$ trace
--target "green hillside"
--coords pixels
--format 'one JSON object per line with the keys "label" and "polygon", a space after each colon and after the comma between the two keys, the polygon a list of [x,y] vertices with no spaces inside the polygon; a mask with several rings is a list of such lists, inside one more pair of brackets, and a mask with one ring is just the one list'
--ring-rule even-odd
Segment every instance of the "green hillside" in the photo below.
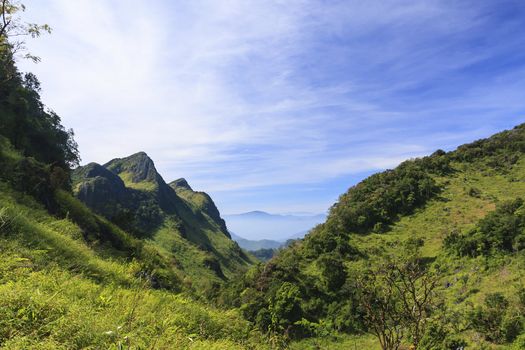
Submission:
{"label": "green hillside", "polygon": [[[358,348],[380,348],[378,340],[374,336],[360,335],[371,331],[366,321],[366,314],[360,301],[363,290],[374,286],[359,283],[363,275],[384,261],[406,259],[406,252],[416,246],[419,260],[435,272],[438,281],[435,293],[442,300],[438,311],[431,314],[432,320],[426,337],[436,340],[431,346],[423,344],[418,348],[447,349],[464,341],[471,349],[492,348],[506,348],[524,331],[525,283],[523,268],[525,261],[522,201],[518,198],[525,196],[525,124],[476,143],[459,147],[457,151],[447,153],[439,151],[426,158],[407,161],[394,170],[374,175],[348,190],[332,208],[326,222],[312,230],[305,239],[282,251],[265,265],[261,265],[249,273],[236,285],[232,304],[240,307],[244,315],[261,329],[288,334],[291,339],[315,337],[295,344],[291,348],[320,347],[329,349],[360,344]],[[502,299],[499,314],[491,308],[491,299]],[[401,343],[407,346],[413,342],[408,334]],[[430,334],[433,327],[441,331]]]}
{"label": "green hillside", "polygon": [[[5,37],[0,36],[0,185],[0,348],[5,349],[231,349],[260,348],[266,341],[237,311],[220,309],[196,299],[213,296],[217,289],[229,276],[246,268],[251,262],[223,230],[224,222],[214,222],[215,217],[206,216],[183,200],[153,172],[152,163],[141,154],[134,159],[144,160],[148,171],[144,175],[134,165],[111,163],[111,171],[95,164],[84,167],[74,174],[74,187],[70,181],[71,168],[78,164],[79,158],[72,131],[65,130],[58,115],[48,111],[40,100],[38,80],[32,74],[22,75],[16,69],[11,51],[4,44]],[[96,208],[97,214],[74,196],[81,189],[94,205],[101,196],[109,200]],[[200,239],[210,245],[205,248],[195,243]],[[135,199],[139,207],[128,206]],[[133,224],[126,226],[125,217]],[[148,223],[149,217],[159,219]]]}
{"label": "green hillside", "polygon": [[[16,46],[9,42],[6,32],[0,32],[0,349],[375,349],[392,350],[525,349],[525,124],[447,152],[439,150],[425,158],[407,160],[394,169],[375,174],[347,190],[331,208],[327,220],[310,231],[304,239],[294,240],[263,264],[241,249],[232,239],[213,199],[204,192],[194,191],[183,177],[167,184],[147,154],[141,152],[100,165],[95,163],[79,166],[80,158],[73,131],[65,129],[59,116],[45,107],[40,97],[40,84],[34,75],[19,73],[15,63]],[[37,36],[49,27],[26,24],[14,16],[18,35]],[[3,3],[4,30],[9,27],[9,18],[24,7],[9,1]]]}
{"label": "green hillside", "polygon": [[[362,305],[363,293],[383,293],[381,275],[369,275],[387,262],[416,261],[437,278],[435,310],[431,311],[418,349],[486,348],[521,349],[525,303],[523,268],[524,229],[523,200],[525,189],[525,126],[521,126],[448,153],[439,151],[426,158],[407,161],[395,169],[371,176],[347,191],[332,208],[328,220],[270,260],[242,273],[254,261],[232,242],[216,207],[208,194],[194,191],[183,178],[166,185],[145,152],[112,161],[103,166],[93,163],[73,171],[70,185],[68,164],[59,152],[54,166],[35,153],[14,148],[8,131],[0,139],[0,178],[1,300],[0,345],[6,349],[37,348],[197,348],[208,349],[257,348],[325,349],[354,348],[380,349]],[[414,337],[408,331],[400,344],[409,347]],[[62,127],[51,123],[48,128]]]}
{"label": "green hillside", "polygon": [[75,169],[72,174],[74,192],[78,199],[122,229],[132,233],[134,237],[154,247],[163,258],[171,263],[184,279],[185,286],[191,289],[197,295],[212,295],[222,283],[234,275],[244,271],[254,260],[243,251],[239,247],[230,237],[224,221],[212,200],[206,193],[193,191],[186,181],[179,180],[168,185],[156,170],[153,162],[143,151],[125,158],[114,159],[103,166],[93,163]]}
{"label": "green hillside", "polygon": [[[3,172],[0,190],[0,347],[7,349],[75,349],[86,348],[109,349],[179,348],[204,349],[243,349],[256,342],[261,345],[262,339],[236,311],[221,310],[193,301],[191,288],[187,288],[189,272],[162,253],[156,240],[146,241],[135,238],[100,216],[95,214],[65,190],[57,188],[49,198],[53,208],[52,212],[32,196],[17,188],[17,179],[8,176],[10,172]],[[0,163],[4,169],[17,169],[28,160],[10,146],[6,138],[1,138]],[[35,162],[33,166],[41,166],[41,182],[51,175],[41,163]]]}

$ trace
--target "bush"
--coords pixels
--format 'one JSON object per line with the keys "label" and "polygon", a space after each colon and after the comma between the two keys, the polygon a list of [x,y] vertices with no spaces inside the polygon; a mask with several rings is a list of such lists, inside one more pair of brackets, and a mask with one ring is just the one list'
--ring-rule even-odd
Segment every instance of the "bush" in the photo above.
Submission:
{"label": "bush", "polygon": [[515,322],[511,320],[506,321],[506,316],[509,303],[507,299],[500,293],[494,293],[486,296],[484,306],[478,306],[468,315],[473,328],[484,336],[489,341],[500,343],[507,341],[508,339],[516,336],[517,327]]}
{"label": "bush", "polygon": [[349,190],[339,198],[338,202],[331,208],[327,223],[337,230],[342,230],[347,232],[366,233],[374,229],[381,231],[397,219],[398,215],[404,215],[412,213],[415,208],[423,205],[440,191],[440,188],[429,174],[430,170],[425,168],[425,162],[418,160],[404,162],[394,170],[390,170],[380,173],[371,176]]}
{"label": "bush", "polygon": [[450,336],[452,337],[447,337],[443,343],[442,348],[442,350],[455,350],[464,349],[467,347],[468,343],[463,339],[459,337],[455,336]]}
{"label": "bush", "polygon": [[481,190],[477,189],[479,188],[471,187],[468,191],[468,195],[475,198],[480,198],[481,196]]}
{"label": "bush", "polygon": [[285,331],[286,333],[290,332],[292,326],[298,321],[302,319],[302,310],[300,305],[301,297],[299,289],[292,283],[284,282],[274,295],[269,306],[269,311],[271,318],[271,326],[273,331],[280,332]]}
{"label": "bush", "polygon": [[519,334],[523,331],[523,318],[519,316],[515,315],[507,315],[503,320],[501,326],[501,330],[504,341],[509,343],[515,340]]}
{"label": "bush", "polygon": [[[74,134],[72,130],[66,130],[61,124],[60,117],[55,113],[46,109],[40,99],[40,84],[35,76],[30,73],[23,75],[18,72],[11,55],[3,52],[0,56],[0,76],[4,77],[7,70],[14,72],[10,79],[4,80],[0,86],[0,135],[5,136],[16,149],[22,152],[24,156],[33,158],[42,163],[56,165],[65,169],[78,164],[79,160],[78,146],[74,140]],[[5,51],[5,45],[2,50]]]}
{"label": "bush", "polygon": [[469,256],[474,257],[480,255],[489,255],[498,252],[512,252],[516,250],[521,250],[525,248],[525,205],[522,198],[515,199],[517,200],[505,202],[499,205],[496,210],[490,213],[484,218],[477,223],[476,227],[465,234],[460,234],[456,232],[452,233],[444,239],[444,246],[451,251],[461,256]]}

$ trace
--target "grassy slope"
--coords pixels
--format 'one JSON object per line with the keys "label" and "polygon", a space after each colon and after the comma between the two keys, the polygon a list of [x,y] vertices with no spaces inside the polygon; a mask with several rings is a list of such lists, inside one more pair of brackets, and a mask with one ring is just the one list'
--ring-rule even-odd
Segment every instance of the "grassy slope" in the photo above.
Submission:
{"label": "grassy slope", "polygon": [[[445,236],[453,230],[464,232],[475,225],[477,221],[493,210],[498,202],[525,196],[525,156],[505,175],[489,169],[485,169],[479,164],[454,164],[455,172],[452,176],[436,179],[446,186],[439,198],[431,201],[412,215],[403,217],[385,234],[354,235],[351,240],[359,249],[373,255],[379,253],[392,253],[396,242],[404,241],[411,237],[423,238],[425,242],[422,251],[424,256],[437,258],[443,264],[447,264],[447,273],[444,277],[442,285],[448,282],[452,285],[448,288],[441,287],[451,311],[466,309],[468,303],[478,304],[483,301],[485,296],[490,293],[499,292],[512,299],[515,295],[517,287],[525,285],[525,255],[519,254],[488,260],[482,257],[476,259],[448,257],[442,249],[442,243]],[[376,339],[367,335],[361,337],[343,336],[337,339],[309,340],[298,342],[291,346],[295,349],[335,349],[344,348],[353,349],[356,343],[356,349],[381,349]],[[473,334],[467,334],[470,338],[471,348],[476,349],[485,344]],[[469,195],[470,188],[481,189],[481,196],[475,197]],[[312,274],[317,274],[315,266],[310,266],[306,269]],[[503,350],[507,347],[490,344],[491,348]]]}
{"label": "grassy slope", "polygon": [[147,181],[133,182],[132,180],[133,174],[129,172],[122,172],[117,175],[122,179],[122,180],[125,184],[126,187],[131,188],[138,190],[149,191],[153,191],[157,189],[157,184],[153,182]]}
{"label": "grassy slope", "polygon": [[[241,251],[237,244],[232,239],[226,239],[218,224],[202,209],[208,204],[209,198],[201,192],[197,192],[184,188],[177,188],[175,193],[186,203],[187,207],[191,209],[191,213],[186,211],[180,211],[181,216],[189,222],[193,235],[187,235],[191,238],[196,239],[194,243],[199,244],[207,243],[214,247],[219,258],[221,265],[225,267],[225,275],[230,276],[234,273],[239,272],[238,266],[245,266],[249,263],[252,264],[258,262],[255,258]],[[203,231],[205,236],[197,234],[199,230]],[[202,222],[206,223],[204,226]]]}
{"label": "grassy slope", "polygon": [[189,287],[200,294],[204,289],[212,293],[213,285],[224,281],[215,272],[205,266],[208,261],[216,261],[220,264],[222,273],[228,279],[243,271],[251,264],[255,263],[255,259],[241,251],[235,242],[226,237],[217,224],[204,212],[200,208],[204,200],[198,193],[187,190],[182,194],[177,190],[177,194],[183,199],[185,205],[180,205],[176,208],[178,214],[184,222],[185,231],[183,235],[174,221],[168,218],[161,227],[153,234],[153,242],[162,255],[169,259],[175,259],[186,275],[185,281]]}
{"label": "grassy slope", "polygon": [[[247,255],[239,249],[236,243],[224,235],[218,224],[201,209],[207,199],[200,193],[182,189],[182,192],[177,191],[183,201],[175,203],[177,215],[168,214],[163,217],[162,224],[151,235],[151,239],[145,240],[167,260],[172,262],[175,267],[180,271],[180,276],[184,278],[185,286],[191,289],[198,295],[213,292],[214,286],[223,282],[225,278],[229,278],[246,269],[257,260]],[[145,192],[157,191],[158,187],[157,180],[147,179],[136,182],[132,181],[133,174],[128,171],[121,171],[116,174],[123,180],[126,187]],[[224,277],[219,274],[209,267],[210,261],[219,264]]]}
{"label": "grassy slope", "polygon": [[151,289],[138,278],[139,266],[135,261],[126,260],[108,252],[106,248],[87,245],[83,239],[80,228],[67,219],[60,220],[51,216],[30,198],[13,191],[5,184],[0,184],[0,314],[4,315],[0,320],[0,347],[8,349],[30,348],[35,349],[95,348],[116,349],[123,345],[134,349],[143,348],[170,349],[177,348],[200,349],[237,349],[250,348],[253,341],[258,341],[257,348],[264,348],[257,334],[251,333],[247,323],[234,311],[221,311],[197,303],[184,296],[165,291]]}

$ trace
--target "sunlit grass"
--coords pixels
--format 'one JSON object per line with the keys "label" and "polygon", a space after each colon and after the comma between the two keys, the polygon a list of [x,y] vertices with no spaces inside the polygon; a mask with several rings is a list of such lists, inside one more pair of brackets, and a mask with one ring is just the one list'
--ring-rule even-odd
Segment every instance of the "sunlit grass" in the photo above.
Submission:
{"label": "sunlit grass", "polygon": [[235,311],[220,310],[193,301],[183,295],[168,291],[151,289],[148,282],[140,277],[140,265],[133,260],[117,258],[109,259],[84,242],[81,229],[68,219],[55,219],[29,198],[12,192],[4,183],[0,195],[0,323],[0,347],[7,349],[75,349],[83,348],[98,349],[235,349],[256,348],[267,348],[261,335],[252,331],[248,323]]}

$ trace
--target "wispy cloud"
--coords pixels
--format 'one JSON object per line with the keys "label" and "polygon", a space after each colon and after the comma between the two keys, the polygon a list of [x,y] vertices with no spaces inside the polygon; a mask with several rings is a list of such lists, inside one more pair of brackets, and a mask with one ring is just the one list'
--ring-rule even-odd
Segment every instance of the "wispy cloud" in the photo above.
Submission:
{"label": "wispy cloud", "polygon": [[[49,22],[55,28],[54,35],[31,42],[30,48],[44,59],[38,66],[22,66],[36,72],[43,82],[45,102],[62,116],[66,125],[75,128],[84,161],[102,162],[140,150],[148,151],[166,178],[187,177],[197,189],[211,190],[222,207],[229,211],[278,208],[289,211],[325,208],[361,174],[394,166],[402,160],[466,142],[520,122],[525,110],[525,56],[520,48],[525,46],[525,34],[520,34],[525,21],[523,2],[431,1],[250,1],[240,0],[150,1],[147,5],[137,0],[27,0],[30,20]],[[294,205],[282,184],[324,187],[330,198],[315,194]],[[262,188],[274,194],[272,202],[240,201],[239,192],[255,193]]]}

